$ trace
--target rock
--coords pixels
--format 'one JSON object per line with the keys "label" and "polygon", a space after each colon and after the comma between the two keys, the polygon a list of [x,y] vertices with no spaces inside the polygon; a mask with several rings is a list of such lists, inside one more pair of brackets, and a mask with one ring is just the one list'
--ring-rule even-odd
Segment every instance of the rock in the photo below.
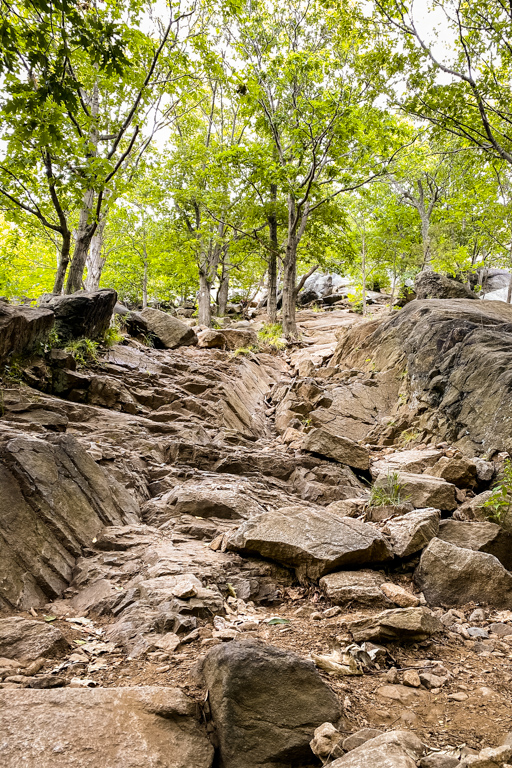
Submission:
{"label": "rock", "polygon": [[355,642],[359,643],[369,641],[375,642],[416,641],[421,641],[442,630],[442,623],[426,607],[418,607],[414,608],[392,609],[371,617],[358,619],[347,622],[347,627],[352,634]]}
{"label": "rock", "polygon": [[179,319],[163,311],[147,307],[140,312],[132,313],[126,319],[127,326],[131,333],[149,335],[153,340],[155,346],[166,349],[174,349],[181,346],[189,346],[197,343],[197,337],[194,331]]}
{"label": "rock", "polygon": [[349,498],[333,502],[326,507],[326,511],[341,517],[352,517],[352,518],[361,516],[365,511],[367,504],[367,498]]}
{"label": "rock", "polygon": [[10,355],[28,355],[36,351],[41,351],[45,344],[53,327],[55,318],[52,310],[27,306],[15,306],[0,302],[0,364],[4,364]]}
{"label": "rock", "polygon": [[228,539],[227,548],[243,554],[256,554],[296,568],[299,576],[316,579],[339,568],[387,561],[390,557],[390,551],[384,538],[377,529],[358,520],[338,517],[327,513],[296,506],[266,512],[243,523]]}
{"label": "rock", "polygon": [[73,765],[82,768],[97,768],[100,764],[112,768],[139,768],[143,766],[158,766],[162,768],[211,768],[213,757],[213,747],[196,719],[196,704],[178,689],[150,687],[34,690],[0,690],[0,731],[2,735],[2,767],[7,768],[19,768],[21,754],[26,768],[69,768]]}
{"label": "rock", "polygon": [[428,299],[479,299],[471,290],[461,283],[444,275],[438,274],[431,271],[423,271],[418,274],[415,279],[415,289],[417,300]]}
{"label": "rock", "polygon": [[464,458],[455,458],[441,457],[438,461],[429,471],[430,475],[441,478],[455,485],[460,488],[473,488],[477,485],[478,477],[476,463],[472,460]]}
{"label": "rock", "polygon": [[382,459],[372,462],[371,469],[372,476],[376,477],[380,474],[388,474],[388,472],[399,471],[407,472],[415,474],[420,474],[434,466],[443,455],[442,451],[437,449],[411,449],[387,455]]}
{"label": "rock", "polygon": [[419,764],[420,768],[459,768],[460,764],[458,758],[441,752],[433,753],[421,759]]}
{"label": "rock", "polygon": [[91,546],[93,540],[106,525],[138,521],[138,506],[132,497],[91,458],[75,437],[65,434],[50,435],[44,440],[22,436],[0,443],[0,601],[12,607],[27,609],[41,605],[59,596],[68,585],[72,577],[76,558],[80,555],[83,546]]}
{"label": "rock", "polygon": [[319,584],[330,601],[337,605],[351,604],[362,607],[383,607],[388,606],[389,602],[381,589],[382,584],[385,580],[383,576],[372,571],[341,571],[323,576],[320,580]]}
{"label": "rock", "polygon": [[512,570],[512,533],[506,531],[500,526],[492,522],[462,521],[448,519],[441,521],[437,536],[442,540],[460,547],[490,554],[497,558],[507,570]]}
{"label": "rock", "polygon": [[71,295],[53,296],[46,301],[40,303],[40,308],[51,309],[55,312],[55,331],[61,341],[67,341],[83,338],[97,339],[102,337],[109,327],[117,300],[117,293],[111,289],[103,289],[94,292],[79,291]]}
{"label": "rock", "polygon": [[420,509],[391,520],[387,523],[385,531],[389,534],[394,552],[398,557],[405,558],[423,549],[438,533],[440,514],[439,509]]}
{"label": "rock", "polygon": [[395,684],[381,686],[374,692],[379,696],[385,699],[389,699],[405,707],[409,707],[419,703],[424,703],[427,698],[428,700],[428,694],[420,689],[407,687],[407,686]]}
{"label": "rock", "polygon": [[199,348],[220,349],[224,349],[226,344],[225,338],[221,332],[213,329],[207,329],[197,334]]}
{"label": "rock", "polygon": [[[453,484],[448,483],[443,479],[424,474],[420,475],[403,472],[397,472],[397,479],[402,487],[401,494],[404,499],[411,502],[416,509],[433,508],[445,511],[452,511],[457,507],[456,488]],[[388,474],[379,474],[375,482],[375,488],[385,488],[388,482]]]}
{"label": "rock", "polygon": [[499,637],[506,637],[512,635],[512,625],[508,624],[500,623],[492,623],[488,626],[488,630]]}
{"label": "rock", "polygon": [[504,745],[492,748],[486,748],[482,750],[476,755],[471,755],[464,758],[460,764],[460,768],[506,768],[512,760],[512,746],[508,745]]}
{"label": "rock", "polygon": [[311,751],[321,760],[323,764],[330,762],[334,759],[343,755],[344,751],[341,745],[343,738],[342,734],[328,721],[315,729],[314,736],[310,743]]}
{"label": "rock", "polygon": [[409,731],[390,731],[368,741],[330,764],[329,768],[371,768],[410,768],[416,768],[417,762],[424,752],[424,746],[415,734]]}
{"label": "rock", "polygon": [[496,608],[512,608],[512,576],[493,555],[459,547],[435,537],[424,551],[414,575],[415,582],[423,592],[428,603],[432,605],[463,605],[472,601],[489,604]]}
{"label": "rock", "polygon": [[390,518],[399,517],[415,510],[411,503],[403,503],[403,504],[376,506],[368,506],[366,512],[366,519],[373,522],[381,522]]}
{"label": "rock", "polygon": [[278,649],[253,640],[233,642],[213,647],[201,663],[201,672],[208,689],[209,703],[219,742],[223,768],[254,768],[265,765],[286,767],[293,763],[306,764],[313,761],[310,744],[316,728],[325,723],[336,723],[341,715],[340,705],[334,693],[326,686],[312,662],[307,661],[290,652]]}
{"label": "rock", "polygon": [[421,685],[421,681],[417,671],[411,669],[405,671],[403,675],[403,685],[414,688],[419,688]]}
{"label": "rock", "polygon": [[23,618],[19,616],[14,616],[7,618],[0,619],[0,657],[29,661],[33,661],[42,657],[53,657],[68,649],[69,645],[59,629],[48,623]]}
{"label": "rock", "polygon": [[403,608],[410,607],[415,607],[419,606],[420,602],[419,598],[407,590],[394,583],[384,583],[380,585],[380,589],[389,600],[396,605]]}
{"label": "rock", "polygon": [[254,330],[241,328],[232,328],[219,331],[223,336],[225,343],[225,347],[229,350],[234,350],[242,348],[256,347],[258,343],[258,338]]}
{"label": "rock", "polygon": [[302,446],[303,450],[319,454],[335,460],[354,468],[366,470],[369,468],[369,451],[352,440],[332,432],[322,427],[311,430],[304,439]]}
{"label": "rock", "polygon": [[441,676],[428,672],[420,672],[419,677],[421,684],[425,686],[428,690],[435,689],[439,689],[447,683],[449,678],[446,676]]}
{"label": "rock", "polygon": [[382,735],[383,732],[377,729],[370,728],[366,728],[358,731],[345,738],[342,745],[344,750],[348,752],[361,746],[370,740]]}

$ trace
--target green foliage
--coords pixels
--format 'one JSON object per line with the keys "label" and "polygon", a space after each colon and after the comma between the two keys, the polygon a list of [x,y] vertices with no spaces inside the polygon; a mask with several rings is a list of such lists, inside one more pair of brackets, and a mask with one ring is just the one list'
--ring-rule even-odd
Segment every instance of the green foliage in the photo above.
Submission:
{"label": "green foliage", "polygon": [[258,347],[254,345],[251,345],[247,347],[241,347],[234,350],[230,355],[231,357],[236,358],[240,356],[250,356],[259,351]]}
{"label": "green foliage", "polygon": [[488,513],[489,519],[499,524],[502,523],[510,509],[512,502],[512,461],[508,459],[504,461],[503,470],[503,476],[500,482],[494,487],[488,500],[483,503],[483,506]]}
{"label": "green foliage", "polygon": [[262,327],[258,333],[258,339],[263,345],[271,347],[277,350],[283,349],[287,346],[287,342],[283,337],[283,332],[281,324],[277,323],[275,324],[267,323]]}
{"label": "green foliage", "polygon": [[388,472],[385,483],[382,487],[372,487],[369,501],[368,503],[370,507],[385,506],[397,506],[407,501],[409,496],[403,493],[404,484],[400,482],[398,472]]}
{"label": "green foliage", "polygon": [[120,343],[124,340],[124,336],[120,332],[119,327],[116,322],[115,326],[110,326],[105,333],[102,339],[102,343],[108,348]]}
{"label": "green foliage", "polygon": [[83,338],[68,343],[65,347],[65,351],[72,355],[78,368],[81,368],[96,364],[98,361],[98,350],[99,346],[98,342],[92,340],[87,338]]}

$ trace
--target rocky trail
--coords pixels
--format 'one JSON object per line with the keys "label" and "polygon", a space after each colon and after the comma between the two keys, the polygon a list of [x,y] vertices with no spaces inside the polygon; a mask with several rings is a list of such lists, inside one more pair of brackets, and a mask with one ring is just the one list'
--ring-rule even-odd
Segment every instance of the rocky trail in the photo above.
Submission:
{"label": "rocky trail", "polygon": [[[380,306],[365,320],[345,309],[298,312],[300,342],[279,352],[257,345],[264,315],[210,332],[153,309],[132,315],[125,338],[82,367],[66,348],[40,349],[51,328],[70,329],[71,339],[98,334],[107,327],[116,301],[112,291],[75,295],[38,309],[0,304],[0,357],[5,364],[0,425],[0,765],[54,767],[303,768],[329,764],[334,768],[502,768],[512,763],[512,520],[508,513],[491,522],[484,504],[512,449],[510,372],[512,313],[510,305],[457,298],[416,300],[392,315]],[[9,354],[28,353],[15,367]]]}

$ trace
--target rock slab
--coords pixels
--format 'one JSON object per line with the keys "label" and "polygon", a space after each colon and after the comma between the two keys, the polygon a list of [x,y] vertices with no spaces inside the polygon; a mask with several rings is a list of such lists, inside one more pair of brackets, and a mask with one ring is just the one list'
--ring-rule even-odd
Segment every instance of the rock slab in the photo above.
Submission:
{"label": "rock slab", "polygon": [[0,363],[4,363],[11,354],[18,355],[32,352],[45,343],[54,324],[54,313],[50,309],[36,308],[25,306],[13,306],[1,301],[0,306]]}
{"label": "rock slab", "polygon": [[407,731],[390,731],[366,742],[330,764],[330,768],[415,768],[424,751],[424,746],[414,733]]}
{"label": "rock slab", "polygon": [[80,291],[70,295],[52,297],[47,301],[41,302],[40,307],[53,310],[55,314],[55,331],[61,341],[70,341],[74,339],[86,338],[95,339],[103,336],[109,327],[117,300],[117,293],[112,289],[104,289],[92,292]]}
{"label": "rock slab", "polygon": [[439,620],[425,607],[413,607],[387,610],[375,616],[356,620],[346,623],[356,643],[370,641],[374,642],[399,641],[421,641],[442,630],[443,626]]}
{"label": "rock slab", "polygon": [[308,765],[315,762],[309,744],[316,728],[327,722],[336,723],[342,713],[337,697],[323,681],[313,663],[294,654],[251,640],[243,642],[232,642],[212,648],[201,663],[201,673],[207,686],[212,716],[219,742],[223,768],[258,768],[265,765],[274,768],[288,768],[293,765]]}
{"label": "rock slab", "polygon": [[69,645],[59,629],[45,622],[27,619],[19,616],[8,617],[0,620],[0,657],[4,658],[31,661],[44,657],[52,657],[67,649]]}
{"label": "rock slab", "polygon": [[322,427],[314,429],[307,434],[302,445],[303,450],[319,454],[337,461],[353,468],[365,470],[369,469],[370,464],[369,457],[369,452],[365,447],[358,445],[355,441],[332,432]]}
{"label": "rock slab", "polygon": [[178,689],[151,687],[135,688],[33,690],[29,689],[0,691],[0,748],[3,768],[18,768],[22,764],[27,768],[99,768],[205,768],[210,768],[213,760],[213,748],[196,719],[196,705]]}

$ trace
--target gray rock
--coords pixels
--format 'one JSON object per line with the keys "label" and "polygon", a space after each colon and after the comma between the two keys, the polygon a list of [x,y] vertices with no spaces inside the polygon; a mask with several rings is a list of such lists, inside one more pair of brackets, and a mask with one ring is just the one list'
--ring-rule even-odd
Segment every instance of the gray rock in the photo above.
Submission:
{"label": "gray rock", "polygon": [[339,568],[382,562],[388,560],[391,554],[385,539],[377,529],[372,526],[350,518],[343,518],[303,507],[287,507],[266,512],[243,523],[228,539],[227,548],[245,554],[257,554],[295,568],[300,576],[316,579]]}
{"label": "gray rock", "polygon": [[345,738],[342,744],[344,750],[348,752],[361,746],[370,740],[382,735],[383,732],[377,729],[370,728],[366,728],[358,731]]}
{"label": "gray rock", "polygon": [[42,657],[52,657],[68,649],[69,645],[59,629],[45,622],[27,619],[17,616],[0,619],[0,657],[21,660],[32,661]]}
{"label": "gray rock", "polygon": [[47,340],[54,323],[55,318],[54,313],[50,309],[36,308],[28,306],[13,306],[0,301],[0,363],[4,364],[10,355],[29,354],[36,350],[40,350]]}
{"label": "gray rock", "polygon": [[489,521],[461,521],[448,519],[441,521],[437,538],[463,548],[487,553],[495,556],[507,570],[512,570],[512,533],[506,531],[500,526]]}
{"label": "gray rock", "polygon": [[235,350],[241,348],[247,348],[253,346],[257,346],[258,342],[258,338],[255,332],[252,328],[236,328],[224,329],[218,332],[223,336],[225,343],[225,348],[229,350]]}
{"label": "gray rock", "polygon": [[418,274],[415,279],[415,290],[417,299],[478,299],[478,297],[468,288],[463,284],[446,276],[430,271],[423,271]]}
{"label": "gray rock", "polygon": [[477,484],[478,479],[477,466],[473,460],[465,458],[451,458],[444,456],[428,471],[432,476],[439,477],[455,485],[460,488],[474,488]]}
{"label": "gray rock", "polygon": [[472,601],[489,604],[496,608],[512,608],[512,576],[493,555],[462,548],[435,537],[424,551],[414,577],[416,583],[423,592],[430,605],[463,605]]}
{"label": "gray rock", "polygon": [[372,462],[371,471],[372,476],[376,477],[380,474],[387,474],[388,472],[399,471],[420,474],[434,466],[443,454],[441,450],[430,448],[428,449],[411,449],[387,455],[383,458],[376,461]]}
{"label": "gray rock", "polygon": [[319,584],[330,601],[337,605],[345,605],[349,604],[362,607],[386,607],[390,605],[389,601],[379,587],[385,582],[385,577],[372,571],[341,571],[329,574],[321,578]]}
{"label": "gray rock", "polygon": [[314,736],[310,743],[311,751],[325,764],[343,755],[344,751],[342,746],[343,737],[341,733],[336,729],[332,723],[327,722],[315,729]]}
{"label": "gray rock", "polygon": [[424,752],[424,746],[414,733],[407,731],[390,731],[368,741],[330,764],[329,768],[416,768],[417,762]]}
{"label": "gray rock", "polygon": [[347,627],[352,634],[356,643],[368,641],[376,642],[397,641],[419,641],[427,638],[443,629],[441,622],[426,607],[413,607],[409,608],[387,610],[375,616],[354,620],[347,623]]}
{"label": "gray rock", "polygon": [[439,752],[437,753],[433,753],[421,759],[419,764],[420,768],[459,768],[460,763],[457,757]]}
{"label": "gray rock", "polygon": [[[456,487],[442,479],[424,474],[419,475],[400,471],[398,475],[398,480],[402,486],[403,498],[411,502],[416,509],[433,508],[448,511],[453,511],[457,507]],[[388,475],[383,473],[377,477],[374,485],[378,488],[385,487],[388,481]]]}
{"label": "gray rock", "polygon": [[405,558],[423,549],[437,534],[439,529],[440,511],[436,509],[420,509],[389,521],[385,527],[390,536],[394,553],[399,557]]}
{"label": "gray rock", "polygon": [[176,317],[162,311],[147,307],[140,312],[132,313],[126,319],[127,326],[131,333],[148,335],[153,339],[155,346],[166,349],[173,349],[182,346],[189,346],[197,343],[197,336],[191,328]]}
{"label": "gray rock", "polygon": [[21,754],[25,768],[96,768],[100,765],[110,768],[137,768],[155,766],[162,768],[212,768],[213,748],[196,718],[196,704],[178,689],[150,687],[102,689],[0,690],[0,731],[2,735],[2,768],[19,768]]}
{"label": "gray rock", "polygon": [[55,331],[61,341],[84,338],[96,339],[101,337],[109,327],[117,300],[117,293],[111,289],[104,289],[92,292],[80,291],[70,295],[53,296],[46,301],[40,303],[41,308],[52,309],[55,314]]}
{"label": "gray rock", "polygon": [[243,642],[232,642],[212,648],[201,663],[201,672],[207,687],[212,716],[219,741],[223,768],[256,768],[263,765],[281,768],[313,762],[313,756],[309,744],[317,727],[327,722],[336,724],[341,714],[338,699],[323,681],[313,663],[305,660],[294,654],[251,640]]}
{"label": "gray rock", "polygon": [[327,428],[321,427],[312,430],[305,436],[302,446],[303,450],[319,454],[338,461],[351,467],[365,470],[369,468],[369,450],[354,441],[330,431]]}

